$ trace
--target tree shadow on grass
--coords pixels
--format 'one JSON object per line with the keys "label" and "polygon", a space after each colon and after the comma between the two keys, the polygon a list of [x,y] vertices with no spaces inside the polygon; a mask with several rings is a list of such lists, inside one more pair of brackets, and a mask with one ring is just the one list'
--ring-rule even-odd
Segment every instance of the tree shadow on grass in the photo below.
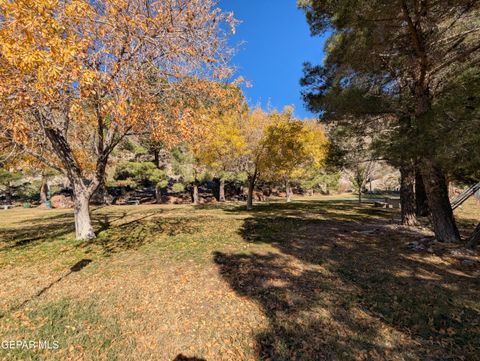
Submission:
{"label": "tree shadow on grass", "polygon": [[206,361],[206,360],[202,358],[193,357],[189,357],[182,355],[184,354],[180,354],[172,361]]}
{"label": "tree shadow on grass", "polygon": [[[73,273],[80,272],[93,261],[89,259],[82,259],[71,266],[69,270],[64,274],[54,281],[50,283],[35,293],[35,294],[18,305],[10,309],[8,312],[13,312],[21,309],[27,305],[27,304],[43,295],[43,294],[49,290],[54,286],[69,276]],[[4,315],[0,314],[1,319]]]}
{"label": "tree shadow on grass", "polygon": [[145,245],[155,242],[161,236],[166,236],[170,237],[184,233],[194,233],[196,229],[189,218],[165,218],[158,216],[158,212],[152,212],[120,224],[112,224],[109,217],[105,217],[99,221],[100,227],[97,233],[98,237],[91,241],[79,244],[78,247],[89,249],[93,247],[100,247],[104,255],[108,256],[120,252],[138,249]]}
{"label": "tree shadow on grass", "polygon": [[[92,222],[97,238],[90,241],[74,243],[76,247],[86,249],[87,253],[100,250],[105,256],[124,251],[138,249],[144,245],[154,242],[160,235],[173,236],[183,233],[194,233],[197,228],[192,223],[190,218],[186,217],[171,218],[161,217],[161,211],[130,213],[119,208],[107,213],[97,213],[92,209]],[[38,244],[57,240],[61,237],[68,236],[73,240],[75,228],[73,214],[69,212],[55,215],[48,217],[36,218],[29,220],[27,225],[17,228],[0,228],[0,252],[7,252],[14,249],[19,249]]]}
{"label": "tree shadow on grass", "polygon": [[[49,217],[35,218],[28,221],[28,225],[24,225],[20,228],[4,228],[0,229],[0,240],[3,241],[4,246],[0,247],[0,251],[7,251],[11,249],[21,248],[33,245],[39,242],[49,242],[64,236],[75,233],[75,226],[73,213],[68,213],[56,214]],[[107,215],[96,215],[92,212],[92,223],[95,229],[96,233],[102,232],[110,227],[112,222],[121,220],[127,216],[127,212],[121,212],[111,213]]]}
{"label": "tree shadow on grass", "polygon": [[66,213],[64,214],[57,214],[50,217],[37,218],[28,221],[28,224],[23,224],[21,228],[0,228],[0,239],[4,245],[0,250],[5,250],[24,247],[40,241],[49,241],[59,237],[61,237],[75,231],[74,224],[73,214]]}
{"label": "tree shadow on grass", "polygon": [[313,215],[330,219],[342,219],[358,221],[363,221],[368,218],[386,218],[391,219],[398,216],[398,210],[378,208],[375,208],[369,204],[364,203],[360,204],[356,201],[352,200],[302,200],[288,203],[283,201],[256,203],[252,211],[247,211],[245,205],[235,205],[223,208],[224,212],[229,213],[236,213],[240,214],[245,213],[251,214],[255,216],[274,216],[279,215],[283,216],[304,217],[309,217]]}
{"label": "tree shadow on grass", "polygon": [[[303,213],[274,216],[261,212],[245,220],[240,233],[247,242],[271,244],[276,252],[245,254],[215,253],[214,259],[222,276],[239,295],[255,300],[267,315],[270,324],[267,330],[257,336],[258,356],[260,360],[432,360],[444,360],[479,359],[480,339],[480,315],[478,311],[480,292],[479,282],[470,271],[440,262],[433,262],[429,253],[420,254],[406,249],[405,243],[422,236],[414,231],[389,225],[387,219],[347,220],[340,215],[327,220],[309,219],[302,218]],[[324,216],[337,213],[335,208],[330,211],[323,208]]]}

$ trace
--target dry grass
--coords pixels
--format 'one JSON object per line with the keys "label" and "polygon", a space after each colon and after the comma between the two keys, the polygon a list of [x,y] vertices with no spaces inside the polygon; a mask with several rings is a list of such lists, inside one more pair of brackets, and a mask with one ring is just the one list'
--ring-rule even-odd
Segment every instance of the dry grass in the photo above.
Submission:
{"label": "dry grass", "polygon": [[[0,350],[0,359],[69,360],[275,360],[477,360],[480,347],[480,256],[464,252],[461,245],[431,245],[430,251],[411,251],[404,244],[432,234],[427,228],[417,229],[396,226],[396,211],[375,209],[368,205],[360,206],[345,197],[325,197],[299,200],[290,204],[279,202],[258,205],[253,213],[247,213],[242,206],[231,204],[216,207],[158,206],[106,207],[93,212],[98,239],[90,243],[73,241],[71,211],[13,209],[0,214],[0,340],[58,340],[58,350]],[[471,201],[456,213],[465,232],[473,230],[473,222],[480,221],[480,207]]]}

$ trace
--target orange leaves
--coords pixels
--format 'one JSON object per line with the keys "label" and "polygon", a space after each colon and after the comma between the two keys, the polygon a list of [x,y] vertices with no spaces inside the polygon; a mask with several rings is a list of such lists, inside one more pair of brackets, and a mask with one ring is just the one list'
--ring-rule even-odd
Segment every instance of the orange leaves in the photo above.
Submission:
{"label": "orange leaves", "polygon": [[72,19],[77,20],[78,17],[82,15],[84,16],[92,13],[93,9],[88,2],[77,0],[73,0],[65,4],[64,9],[64,13],[66,17]]}
{"label": "orange leaves", "polygon": [[25,0],[12,2],[6,0],[2,0],[1,14],[6,19],[0,29],[0,51],[11,66],[18,70],[17,76],[23,77],[22,82],[34,92],[41,95],[41,100],[47,102],[58,98],[58,92],[64,92],[67,85],[75,81],[83,66],[79,54],[85,51],[85,42],[79,38],[76,29],[71,27],[71,21],[65,13],[65,7],[57,1],[50,0],[34,1]]}
{"label": "orange leaves", "polygon": [[[65,137],[77,161],[85,173],[91,172],[102,150],[108,148],[107,142],[113,144],[127,132],[147,133],[169,145],[192,139],[194,135],[205,134],[213,110],[229,108],[234,98],[224,85],[213,83],[211,79],[227,77],[231,70],[226,66],[229,54],[222,22],[234,23],[233,17],[216,9],[214,0],[201,0],[177,1],[109,0],[98,2],[87,0],[20,0],[16,1],[0,0],[0,133],[13,133],[14,141],[55,150],[55,142],[48,143],[44,136],[44,127],[52,127]],[[10,122],[14,114],[18,122]]]}
{"label": "orange leaves", "polygon": [[13,139],[17,142],[21,144],[27,144],[28,140],[28,130],[29,130],[28,126],[22,119],[17,116],[12,119],[12,127]]}

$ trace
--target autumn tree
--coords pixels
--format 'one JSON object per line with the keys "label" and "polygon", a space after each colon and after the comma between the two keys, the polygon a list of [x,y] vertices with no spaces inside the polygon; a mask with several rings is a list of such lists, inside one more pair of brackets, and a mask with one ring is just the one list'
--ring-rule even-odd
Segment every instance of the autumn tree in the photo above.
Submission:
{"label": "autumn tree", "polygon": [[[304,9],[313,34],[320,34],[326,31],[333,31],[327,46],[327,58],[323,67],[307,66],[304,84],[307,88],[305,95],[310,108],[319,112],[349,108],[347,112],[352,118],[360,113],[369,117],[383,115],[383,119],[396,120],[395,129],[402,137],[389,139],[393,142],[406,142],[399,149],[406,151],[407,158],[417,163],[422,176],[431,212],[434,229],[437,238],[442,241],[459,241],[459,235],[449,201],[444,169],[438,159],[438,149],[426,141],[423,131],[428,124],[435,124],[433,105],[442,95],[448,78],[456,76],[472,65],[478,63],[480,55],[479,19],[480,3],[476,0],[430,1],[415,0],[333,1],[302,0],[298,3]],[[405,107],[391,107],[400,101]],[[348,105],[352,103],[360,106],[356,110]],[[409,148],[407,144],[414,144],[413,149]],[[355,102],[346,102],[349,97]]]}
{"label": "autumn tree", "polygon": [[[95,238],[89,214],[89,200],[105,177],[105,171],[110,154],[124,138],[134,133],[148,131],[160,138],[174,141],[188,131],[191,125],[196,121],[182,95],[192,89],[191,85],[203,77],[214,79],[229,77],[229,69],[225,66],[229,53],[226,44],[226,22],[233,27],[235,23],[231,15],[222,13],[212,0],[167,0],[163,1],[119,0],[92,1],[84,0],[59,1],[43,0],[0,0],[0,134],[2,141],[18,147],[67,176],[73,189],[76,238],[82,240]],[[208,93],[210,88],[201,84],[193,91]]]}
{"label": "autumn tree", "polygon": [[266,132],[268,127],[272,124],[273,120],[271,116],[259,107],[255,107],[247,116],[242,119],[241,128],[241,136],[245,139],[246,147],[240,159],[241,165],[241,170],[247,174],[248,193],[247,194],[247,209],[249,210],[253,209],[253,196],[255,187],[260,175],[263,171],[265,167],[267,157],[266,140]]}
{"label": "autumn tree", "polygon": [[219,181],[219,202],[225,202],[225,181],[235,179],[242,171],[242,158],[246,152],[247,146],[245,134],[242,130],[245,118],[248,117],[248,109],[243,95],[239,89],[234,86],[224,90],[229,93],[222,99],[229,99],[228,104],[224,101],[215,106],[215,111],[210,111],[208,124],[203,127],[201,137],[196,138],[197,142],[193,147],[196,157],[198,163],[206,167]]}
{"label": "autumn tree", "polygon": [[253,209],[253,195],[256,184],[259,179],[269,181],[282,182],[287,190],[287,201],[291,198],[290,180],[298,179],[307,174],[307,170],[319,169],[325,160],[327,139],[322,127],[316,121],[300,121],[293,116],[293,108],[287,106],[282,112],[274,111],[268,113],[257,107],[247,116],[242,118],[240,125],[242,135],[246,145],[240,158],[240,167],[247,175],[248,190],[247,197],[247,209]]}
{"label": "autumn tree", "polygon": [[326,156],[326,148],[327,140],[322,128],[316,121],[301,121],[293,116],[293,108],[287,107],[282,113],[274,112],[271,114],[272,124],[266,128],[266,135],[264,143],[266,155],[263,174],[262,176],[266,179],[276,181],[281,181],[285,186],[287,203],[291,201],[292,194],[291,185],[291,180],[300,180],[308,174],[308,171],[321,168]]}
{"label": "autumn tree", "polygon": [[240,160],[246,148],[246,143],[235,118],[228,116],[221,119],[214,128],[214,132],[203,149],[200,155],[200,161],[207,166],[214,176],[218,178],[219,184],[219,202],[225,202],[225,181],[232,180],[241,173]]}

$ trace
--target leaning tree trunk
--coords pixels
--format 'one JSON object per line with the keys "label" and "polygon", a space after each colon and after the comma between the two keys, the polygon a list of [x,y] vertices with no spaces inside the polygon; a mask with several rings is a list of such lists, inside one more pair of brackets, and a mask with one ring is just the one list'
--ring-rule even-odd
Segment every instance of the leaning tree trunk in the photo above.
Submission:
{"label": "leaning tree trunk", "polygon": [[193,187],[192,192],[192,199],[193,205],[198,205],[199,203],[199,197],[198,182],[196,181],[194,181],[192,187]]}
{"label": "leaning tree trunk", "polygon": [[226,201],[225,194],[225,180],[224,178],[220,178],[219,183],[219,202],[224,202]]}
{"label": "leaning tree trunk", "polygon": [[422,163],[422,175],[428,200],[430,210],[431,210],[433,226],[436,238],[442,242],[460,242],[460,235],[454,219],[453,213],[449,198],[448,189],[445,177],[441,169],[430,160],[424,160]]}
{"label": "leaning tree trunk", "polygon": [[423,179],[420,169],[417,166],[415,173],[415,191],[416,209],[416,213],[417,217],[427,217],[430,213],[427,196]]}
{"label": "leaning tree trunk", "polygon": [[401,219],[402,225],[413,226],[417,225],[416,211],[415,196],[414,192],[415,174],[414,167],[410,165],[406,165],[401,167],[400,166],[401,180],[400,194],[401,202]]}
{"label": "leaning tree trunk", "polygon": [[480,223],[476,228],[472,235],[470,237],[467,244],[467,247],[472,249],[477,247],[477,246],[480,242]]}
{"label": "leaning tree trunk", "polygon": [[[445,176],[442,170],[435,164],[434,159],[424,156],[419,165],[421,170],[429,207],[431,211],[433,227],[437,240],[443,242],[460,242],[460,235],[454,219],[452,208],[450,203],[448,189]],[[427,83],[420,81],[415,86],[415,98],[416,102],[415,115],[418,121],[423,121],[427,115],[431,112],[432,101],[430,91]]]}

